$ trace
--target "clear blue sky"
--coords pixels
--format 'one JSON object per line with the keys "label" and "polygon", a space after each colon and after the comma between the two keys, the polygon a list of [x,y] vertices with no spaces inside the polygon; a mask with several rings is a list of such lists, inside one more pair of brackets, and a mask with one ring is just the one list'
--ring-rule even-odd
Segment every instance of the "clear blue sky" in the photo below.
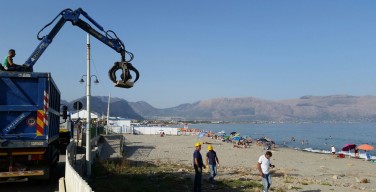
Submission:
{"label": "clear blue sky", "polygon": [[[345,94],[359,96],[376,94],[376,1],[334,0],[305,0],[263,1],[241,0],[158,0],[116,1],[112,0],[100,1],[80,1],[76,0],[58,1],[44,0],[36,1],[20,0],[3,2],[0,14],[0,52],[5,56],[9,48],[15,48],[18,54],[14,59],[15,63],[24,63],[39,43],[36,37],[38,31],[66,8],[76,9],[80,7],[107,30],[112,29],[125,44],[127,50],[133,52],[135,57],[132,63],[140,72],[141,76],[134,88],[128,89],[115,88],[108,77],[108,71],[115,61],[120,61],[120,55],[94,38],[91,39],[92,73],[98,76],[100,84],[92,86],[92,96],[109,96],[123,98],[130,102],[145,101],[158,108],[174,107],[180,104],[221,97],[254,97],[271,100],[280,100],[300,97],[304,95],[314,95],[321,96],[339,94]],[[34,72],[51,72],[62,94],[62,98],[69,101],[85,95],[85,85],[78,82],[82,75],[86,74],[86,33],[79,28],[67,23],[35,65]],[[50,31],[49,27],[44,34]]]}

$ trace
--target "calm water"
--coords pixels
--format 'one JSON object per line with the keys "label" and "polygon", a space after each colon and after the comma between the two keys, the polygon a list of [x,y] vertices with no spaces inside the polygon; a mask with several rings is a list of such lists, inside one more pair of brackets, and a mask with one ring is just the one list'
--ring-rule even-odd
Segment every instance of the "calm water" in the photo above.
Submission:
{"label": "calm water", "polygon": [[[284,145],[288,147],[302,149],[311,151],[330,152],[330,145],[334,145],[339,152],[345,144],[352,143],[359,145],[364,144],[369,144],[376,147],[376,123],[353,123],[333,124],[309,123],[305,124],[195,124],[190,126],[190,128],[198,128],[202,130],[218,132],[224,130],[228,136],[228,134],[233,131],[240,133],[242,135],[248,135],[255,139],[265,136],[271,138],[279,145]],[[376,156],[375,150],[370,152],[371,156]],[[295,142],[291,142],[291,137],[295,137]],[[302,145],[302,140],[304,140],[304,145]]]}

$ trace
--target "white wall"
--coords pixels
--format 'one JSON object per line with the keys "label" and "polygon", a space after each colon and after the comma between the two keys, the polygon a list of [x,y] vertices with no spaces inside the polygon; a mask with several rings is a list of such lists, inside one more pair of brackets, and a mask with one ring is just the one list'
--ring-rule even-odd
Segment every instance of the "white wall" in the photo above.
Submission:
{"label": "white wall", "polygon": [[133,133],[133,130],[131,126],[108,126],[108,128],[111,134],[112,133],[131,133],[129,134]]}
{"label": "white wall", "polygon": [[109,125],[112,126],[126,126],[130,127],[131,123],[131,120],[115,120],[109,119]]}
{"label": "white wall", "polygon": [[117,119],[109,119],[108,128],[110,132],[115,133],[133,133],[132,127],[131,124],[131,120]]}
{"label": "white wall", "polygon": [[134,127],[134,133],[137,134],[149,134],[158,135],[162,132],[163,132],[167,135],[178,135],[178,128],[164,127]]}

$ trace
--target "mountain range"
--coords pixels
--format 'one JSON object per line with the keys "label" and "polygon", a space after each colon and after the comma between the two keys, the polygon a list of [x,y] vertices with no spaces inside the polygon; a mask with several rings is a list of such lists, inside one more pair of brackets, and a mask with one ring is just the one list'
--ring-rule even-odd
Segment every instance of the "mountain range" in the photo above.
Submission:
{"label": "mountain range", "polygon": [[[368,122],[372,122],[376,121],[376,96],[330,95],[332,96],[305,96],[295,99],[272,101],[253,97],[233,98],[216,98],[198,101],[193,103],[182,104],[175,107],[161,109],[153,107],[145,101],[133,102],[129,102],[123,99],[115,98],[110,98],[110,116],[122,117],[139,120],[148,119],[160,119],[167,120],[171,119],[180,120],[222,121],[248,121],[279,121],[288,122],[303,121],[320,122],[325,121]],[[91,96],[91,111],[105,115],[107,115],[108,97],[102,96]],[[73,104],[75,101],[79,101],[86,105],[86,96],[70,102],[62,101],[63,104],[67,105],[69,110],[74,111]]]}

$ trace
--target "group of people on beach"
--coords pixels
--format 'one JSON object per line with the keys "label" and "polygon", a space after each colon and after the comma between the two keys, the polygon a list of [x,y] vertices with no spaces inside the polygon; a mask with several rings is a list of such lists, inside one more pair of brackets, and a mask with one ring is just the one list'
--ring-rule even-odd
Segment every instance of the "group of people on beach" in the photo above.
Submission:
{"label": "group of people on beach", "polygon": [[263,146],[263,149],[268,150],[270,150],[275,147],[275,142],[271,138],[264,136],[258,139],[253,140],[251,137],[247,136],[243,137],[236,133],[237,132],[233,132],[228,136],[227,136],[223,134],[219,135],[210,132],[206,135],[212,139],[219,140],[223,142],[230,143],[234,144],[233,145],[233,148],[246,148],[251,145],[255,141],[258,146]]}
{"label": "group of people on beach", "polygon": [[[336,154],[336,149],[334,145],[331,145],[331,149],[330,147],[331,153],[333,158],[344,158],[345,156],[345,154],[341,153]],[[359,160],[360,156],[359,149],[355,144],[355,146],[352,150],[354,151],[354,158],[358,158]],[[370,154],[366,151],[365,154],[365,158],[364,158],[366,161],[371,160]]]}
{"label": "group of people on beach", "polygon": [[[212,145],[208,145],[208,151],[206,154],[206,161],[205,166],[200,152],[201,150],[201,142],[197,142],[195,145],[195,150],[193,154],[193,163],[195,172],[194,187],[194,192],[201,192],[202,176],[203,169],[210,169],[210,177],[209,179],[210,183],[214,184],[214,179],[217,174],[217,167],[219,167],[219,160],[217,154],[214,150]],[[270,169],[276,167],[270,163],[270,159],[272,156],[272,152],[268,150],[265,154],[261,155],[258,160],[257,165],[258,171],[263,183],[263,191],[268,192],[268,191],[272,183]]]}

